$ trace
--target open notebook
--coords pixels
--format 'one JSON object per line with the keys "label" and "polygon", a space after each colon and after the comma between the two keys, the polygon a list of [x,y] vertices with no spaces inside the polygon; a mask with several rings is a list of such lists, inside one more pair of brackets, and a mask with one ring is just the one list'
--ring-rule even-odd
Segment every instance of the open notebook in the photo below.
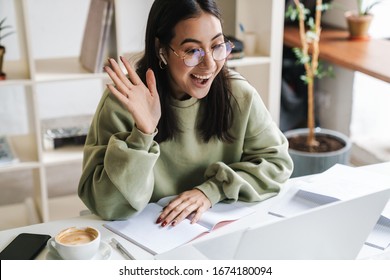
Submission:
{"label": "open notebook", "polygon": [[333,202],[301,213],[284,218],[275,218],[271,221],[220,236],[203,240],[197,240],[168,252],[155,256],[156,259],[355,259],[363,245],[368,235],[374,226],[390,196],[390,188],[354,198]]}
{"label": "open notebook", "polygon": [[156,224],[156,220],[163,208],[173,197],[168,197],[160,200],[156,203],[149,203],[146,208],[137,215],[132,217],[127,220],[115,221],[104,224],[105,227],[126,239],[146,250],[152,254],[157,254],[165,252],[184,244],[203,234],[211,231],[223,225],[255,212],[253,208],[247,206],[248,204],[241,202],[237,202],[232,204],[220,203],[217,204],[203,214],[200,220],[195,224],[191,224],[189,219],[185,219],[180,223],[174,226],[170,226],[162,227],[158,224]]}

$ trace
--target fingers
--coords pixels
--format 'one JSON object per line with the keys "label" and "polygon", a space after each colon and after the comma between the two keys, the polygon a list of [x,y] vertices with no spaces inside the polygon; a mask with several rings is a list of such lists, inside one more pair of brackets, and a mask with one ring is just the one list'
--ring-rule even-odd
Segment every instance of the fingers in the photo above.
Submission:
{"label": "fingers", "polygon": [[[108,74],[115,85],[122,94],[127,95],[129,90],[135,86],[143,84],[141,79],[131,65],[125,58],[121,56],[120,58],[127,71],[128,76],[124,73],[118,63],[112,58],[108,59],[110,66],[105,66],[104,69]],[[153,80],[155,80],[154,75],[153,76]]]}
{"label": "fingers", "polygon": [[148,69],[146,73],[146,79],[147,87],[148,87],[150,92],[152,96],[154,96],[158,97],[158,95],[156,81],[154,73],[151,69]]}
{"label": "fingers", "polygon": [[119,65],[118,64],[114,59],[110,58],[109,61],[111,67],[106,66],[104,68],[118,89],[122,90],[123,91],[132,87],[133,85],[123,72]]}
{"label": "fingers", "polygon": [[111,92],[121,103],[126,104],[127,102],[127,96],[123,94],[114,87],[115,86],[111,84],[107,84],[107,87]]}
{"label": "fingers", "polygon": [[142,83],[142,81],[129,62],[122,56],[120,56],[120,58],[128,73],[130,81],[135,85],[138,85]]}
{"label": "fingers", "polygon": [[190,216],[197,209],[196,205],[187,203],[188,202],[184,202],[180,204],[174,207],[173,208],[170,204],[163,210],[168,213],[163,220],[161,224],[163,227],[167,225],[175,226],[177,224],[181,222],[186,218]]}
{"label": "fingers", "polygon": [[196,189],[183,193],[174,199],[165,207],[163,211],[157,219],[156,223],[161,223],[162,227],[169,225],[174,226],[181,222],[185,219],[189,219],[192,223],[196,223],[200,219],[201,215],[211,207],[211,204],[207,197],[200,191]]}

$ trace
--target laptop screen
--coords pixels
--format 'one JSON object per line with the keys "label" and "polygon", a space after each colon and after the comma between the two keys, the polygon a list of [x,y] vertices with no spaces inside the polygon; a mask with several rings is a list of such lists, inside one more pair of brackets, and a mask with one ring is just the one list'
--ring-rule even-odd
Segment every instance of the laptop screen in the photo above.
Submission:
{"label": "laptop screen", "polygon": [[[355,259],[359,253],[367,237],[378,220],[382,211],[390,197],[390,188],[352,199],[330,203],[287,218],[279,218],[273,221],[253,226],[247,229],[229,233],[224,235],[186,245],[194,247],[198,251],[197,255],[207,259]],[[184,254],[186,246],[180,249]]]}

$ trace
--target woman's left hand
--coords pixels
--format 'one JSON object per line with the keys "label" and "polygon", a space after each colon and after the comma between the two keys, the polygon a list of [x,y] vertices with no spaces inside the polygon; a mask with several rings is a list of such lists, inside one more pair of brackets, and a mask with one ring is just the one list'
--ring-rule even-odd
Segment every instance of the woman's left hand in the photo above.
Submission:
{"label": "woman's left hand", "polygon": [[201,215],[211,207],[211,203],[209,199],[204,195],[204,193],[197,189],[192,189],[184,192],[179,195],[171,201],[169,203],[164,209],[158,218],[156,222],[158,225],[160,222],[162,227],[169,225],[174,226],[182,221],[190,215],[193,214],[193,216],[191,219],[191,224],[196,223],[200,219]]}

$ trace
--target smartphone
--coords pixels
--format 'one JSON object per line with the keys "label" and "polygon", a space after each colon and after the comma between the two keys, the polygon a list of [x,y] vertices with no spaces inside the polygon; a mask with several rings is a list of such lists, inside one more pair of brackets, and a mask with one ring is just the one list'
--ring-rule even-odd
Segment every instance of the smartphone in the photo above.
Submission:
{"label": "smartphone", "polygon": [[44,249],[48,241],[51,237],[50,235],[42,234],[25,233],[21,233],[15,238],[11,242],[8,246],[4,248],[4,250],[0,252],[0,260],[30,260],[35,259],[38,254]]}

